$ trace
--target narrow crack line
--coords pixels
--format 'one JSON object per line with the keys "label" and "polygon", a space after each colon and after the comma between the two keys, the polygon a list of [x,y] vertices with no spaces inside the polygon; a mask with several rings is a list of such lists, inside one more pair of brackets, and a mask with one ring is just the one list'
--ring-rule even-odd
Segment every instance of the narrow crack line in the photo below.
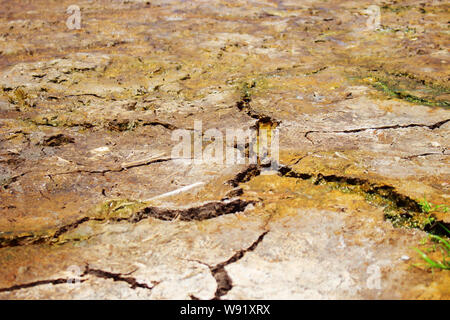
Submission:
{"label": "narrow crack line", "polygon": [[295,165],[299,163],[299,162],[303,160],[306,156],[302,156],[304,157],[300,157],[292,164]]}
{"label": "narrow crack line", "polygon": [[43,173],[50,178],[53,176],[73,174],[79,173],[98,174],[102,174],[114,172],[115,173],[126,171],[128,169],[150,165],[156,163],[166,162],[176,160],[191,160],[194,158],[175,158],[168,157],[164,158],[160,158],[138,163],[131,163],[117,168],[97,170],[79,169],[65,172],[47,173],[44,171],[27,171],[15,176],[11,177],[9,182],[1,187],[7,188],[10,184],[16,182],[20,178],[25,175],[31,173]]}
{"label": "narrow crack line", "polygon": [[207,268],[211,268],[212,267],[208,264],[202,261],[195,259],[182,259],[190,262],[195,262],[203,265],[209,267]]}
{"label": "narrow crack line", "polygon": [[445,155],[444,151],[440,152],[442,153],[425,153],[413,155],[402,157],[402,159],[409,160],[413,159],[413,158],[429,156],[434,155],[441,155],[439,156]]}
{"label": "narrow crack line", "polygon": [[93,218],[88,217],[84,217],[80,219],[71,224],[63,226],[56,231],[52,237],[52,240],[56,240],[57,239],[62,235],[70,231],[75,229],[80,225],[86,222],[95,219]]}
{"label": "narrow crack line", "polygon": [[300,157],[292,159],[289,164],[292,165],[296,165],[302,161],[304,159],[310,156],[317,154],[317,152],[307,152],[307,153],[300,156],[301,155],[297,155]]}
{"label": "narrow crack line", "polygon": [[[41,280],[29,283],[22,284],[18,285],[14,285],[10,287],[4,288],[0,288],[0,293],[3,292],[8,292],[39,286],[47,284],[57,285],[60,284],[65,284],[63,283],[69,284],[71,283],[71,279],[57,278],[59,279],[45,280]],[[82,279],[78,282],[82,282],[86,281],[86,279]]]}
{"label": "narrow crack line", "polygon": [[291,161],[291,165],[295,165],[297,164],[305,158],[311,154],[306,154],[308,155],[304,155],[296,159],[294,159]]}
{"label": "narrow crack line", "polygon": [[45,196],[41,190],[39,190],[40,195],[44,198],[48,200],[51,200],[49,197]]}
{"label": "narrow crack line", "polygon": [[305,73],[306,76],[313,75],[318,73],[322,71],[327,69],[329,67],[325,66],[323,66],[318,69],[314,70],[310,72]]}
{"label": "narrow crack line", "polygon": [[432,130],[440,128],[443,125],[450,121],[450,119],[446,119],[430,125],[424,124],[416,124],[398,125],[400,124],[394,125],[382,126],[378,127],[360,128],[344,130],[320,131],[322,130],[312,130],[305,132],[304,137],[308,139],[309,141],[313,143],[313,142],[308,136],[313,133],[356,133],[371,130],[381,130],[398,129],[405,128],[420,127],[424,127],[429,129]]}
{"label": "narrow crack line", "polygon": [[311,142],[311,144],[314,144],[314,142],[309,136],[309,134],[317,132],[320,132],[318,131],[309,131],[305,133],[304,136],[305,138]]}
{"label": "narrow crack line", "polygon": [[64,95],[64,98],[76,97],[89,96],[95,97],[101,99],[105,99],[107,98],[93,93],[86,93],[84,94],[76,94],[68,95]]}
{"label": "narrow crack line", "polygon": [[96,170],[80,169],[71,171],[63,172],[49,173],[45,173],[46,172],[47,171],[28,171],[10,178],[10,181],[6,184],[1,187],[6,188],[11,184],[15,182],[24,175],[34,172],[35,173],[44,173],[46,174],[44,175],[50,177],[54,176],[80,173],[97,174],[102,174],[114,172],[115,173],[126,171],[128,169],[145,166],[157,163],[165,162],[175,160],[188,160],[193,158],[172,158],[166,157],[168,158],[163,158],[155,159],[140,163],[127,165],[116,168],[110,169]]}
{"label": "narrow crack line", "polygon": [[81,127],[86,129],[90,129],[95,127],[95,125],[94,124],[85,122],[86,123],[73,123],[60,125],[56,124],[48,123],[50,122],[44,123],[40,123],[35,120],[27,118],[22,120],[30,123],[36,126],[53,127],[53,128],[57,127],[64,128],[70,128]]}
{"label": "narrow crack line", "polygon": [[124,171],[128,169],[145,166],[156,163],[165,162],[174,160],[185,159],[190,159],[188,158],[174,158],[169,157],[165,158],[160,158],[151,160],[141,163],[131,164],[123,166],[117,168],[98,170],[94,170],[80,169],[71,171],[46,174],[52,176],[63,175],[79,173],[102,174],[109,173],[113,172],[116,173]]}
{"label": "narrow crack line", "polygon": [[269,122],[274,124],[277,125],[281,123],[281,121],[276,120],[269,116],[254,111],[250,104],[252,100],[250,96],[246,94],[246,95],[242,96],[240,100],[236,102],[236,107],[237,107],[239,111],[243,112],[252,118],[258,120],[258,122]]}
{"label": "narrow crack line", "polygon": [[20,178],[34,171],[26,171],[22,173],[14,176],[8,179],[9,181],[5,184],[0,187],[2,187],[6,189],[10,184],[15,182]]}
{"label": "narrow crack line", "polygon": [[31,233],[19,236],[15,236],[9,237],[8,236],[2,237],[0,235],[0,248],[9,247],[21,246],[28,245],[34,245],[46,243],[52,244],[57,242],[59,237],[64,234],[70,231],[76,229],[80,225],[88,221],[94,220],[97,221],[103,221],[103,219],[92,217],[83,217],[72,223],[67,225],[62,226],[52,233],[47,234],[43,235],[34,235]]}
{"label": "narrow crack line", "polygon": [[132,119],[124,119],[120,121],[114,120],[108,121],[104,123],[89,122],[73,123],[69,123],[61,124],[48,122],[40,122],[33,119],[28,118],[23,120],[31,123],[36,126],[55,127],[71,128],[76,127],[81,127],[87,129],[98,128],[102,128],[106,129],[110,131],[115,131],[122,132],[130,129],[129,128],[128,125],[132,124],[142,126],[161,126],[169,130],[175,130],[180,128],[170,123],[163,122],[156,120]]}
{"label": "narrow crack line", "polygon": [[242,249],[238,251],[231,257],[227,260],[212,267],[213,270],[222,268],[230,264],[238,261],[244,257],[245,253],[250,252],[255,250],[259,244],[263,241],[264,237],[268,234],[269,230],[265,230],[248,248]]}
{"label": "narrow crack line", "polygon": [[178,129],[178,127],[169,123],[162,122],[158,121],[148,121],[150,122],[145,122],[141,125],[146,126],[155,126],[159,125],[164,127],[165,128],[169,130],[174,130]]}
{"label": "narrow crack line", "polygon": [[130,285],[131,289],[140,288],[151,290],[161,282],[152,281],[152,287],[145,283],[138,282],[136,278],[132,277],[127,277],[130,273],[126,274],[109,272],[100,269],[96,269],[90,268],[87,263],[85,270],[81,276],[92,275],[99,278],[107,279],[111,279],[114,281],[120,281],[128,283]]}
{"label": "narrow crack line", "polygon": [[220,300],[222,296],[227,294],[233,287],[233,283],[227,272],[224,268],[228,265],[236,262],[243,258],[247,252],[250,252],[255,250],[259,244],[263,241],[264,237],[268,234],[269,230],[266,230],[248,247],[246,249],[242,249],[238,251],[231,257],[227,260],[214,266],[209,266],[204,263],[201,264],[207,265],[210,269],[211,273],[215,279],[217,284],[217,288],[213,300]]}
{"label": "narrow crack line", "polygon": [[269,225],[274,218],[275,214],[271,213],[270,212],[262,227],[263,229],[267,230]]}
{"label": "narrow crack line", "polygon": [[166,159],[159,159],[147,162],[143,164],[134,165],[126,167],[115,168],[111,169],[93,170],[81,169],[65,172],[55,173],[49,174],[53,176],[72,174],[79,173],[100,174],[110,173],[112,172],[116,173],[124,171],[131,168],[139,167],[149,165],[155,163],[167,161],[168,161],[172,160],[168,158]]}

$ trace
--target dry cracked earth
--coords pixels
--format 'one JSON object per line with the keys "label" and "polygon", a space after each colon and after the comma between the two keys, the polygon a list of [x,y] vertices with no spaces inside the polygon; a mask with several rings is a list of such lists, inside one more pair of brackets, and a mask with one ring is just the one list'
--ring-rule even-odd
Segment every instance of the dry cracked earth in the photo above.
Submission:
{"label": "dry cracked earth", "polygon": [[[46,0],[0,1],[0,299],[450,299],[449,271],[428,269],[414,248],[428,249],[427,232],[443,235],[441,228],[450,224],[450,213],[439,212],[424,214],[419,203],[424,197],[433,204],[449,204],[450,192],[449,145],[450,121],[448,1],[407,1],[173,0]],[[262,165],[194,163],[189,159],[170,157],[176,143],[171,136],[176,129],[194,130],[194,121],[202,121],[204,130],[275,128],[279,130],[279,171],[271,175],[261,174]],[[81,9],[81,29],[68,29],[66,9],[76,3]],[[369,5],[379,5],[381,21],[377,29],[367,27]],[[177,194],[159,196],[194,183],[196,187]],[[227,142],[225,146],[245,155],[246,148]],[[440,251],[428,253],[438,260]]]}

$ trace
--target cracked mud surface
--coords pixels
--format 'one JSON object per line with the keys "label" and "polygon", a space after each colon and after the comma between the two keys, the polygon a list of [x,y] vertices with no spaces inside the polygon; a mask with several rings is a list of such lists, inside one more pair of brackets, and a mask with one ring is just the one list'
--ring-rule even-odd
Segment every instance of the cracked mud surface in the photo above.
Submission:
{"label": "cracked mud surface", "polygon": [[[270,1],[186,1],[178,0],[78,1],[82,17],[81,30],[69,30],[65,24],[70,1],[1,1],[0,30],[0,299],[441,299],[450,299],[450,273],[411,266],[423,262],[412,247],[419,247],[427,232],[442,234],[436,224],[428,225],[418,202],[424,197],[434,204],[449,204],[450,192],[449,146],[450,118],[449,104],[448,5],[443,1]],[[189,159],[171,157],[174,129],[188,129],[195,135],[195,120],[201,120],[204,130],[251,129],[276,126],[280,134],[280,171],[266,176],[258,165],[238,164],[192,163]],[[367,31],[365,9],[374,4],[381,6],[381,27]],[[436,212],[433,217],[443,225],[450,225],[450,213]],[[201,182],[198,186],[181,193],[159,198],[162,194]],[[248,150],[230,143],[225,146],[245,155]]]}

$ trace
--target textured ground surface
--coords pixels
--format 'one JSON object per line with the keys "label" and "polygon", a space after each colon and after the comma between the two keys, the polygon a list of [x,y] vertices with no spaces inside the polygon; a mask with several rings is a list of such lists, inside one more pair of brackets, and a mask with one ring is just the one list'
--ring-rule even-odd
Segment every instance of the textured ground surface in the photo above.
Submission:
{"label": "textured ground surface", "polygon": [[[429,225],[417,202],[425,196],[434,204],[450,204],[450,146],[448,5],[443,1],[212,1],[138,0],[116,1],[4,1],[0,1],[0,248],[0,299],[142,298],[147,299],[374,299],[450,299],[449,271],[432,271],[411,266],[422,262],[412,247],[419,247]],[[216,128],[223,132],[228,128],[278,127],[280,134],[280,173],[261,176],[258,166],[205,163],[199,164],[169,157],[176,142],[171,139],[173,129],[194,129],[194,120],[203,120],[203,130]],[[365,8],[375,4],[381,6],[381,26],[376,30],[367,29]],[[81,6],[81,30],[69,30],[65,24],[71,3]],[[205,183],[181,194],[150,201],[146,199],[198,182]],[[450,213],[435,213],[436,221],[450,224]]]}

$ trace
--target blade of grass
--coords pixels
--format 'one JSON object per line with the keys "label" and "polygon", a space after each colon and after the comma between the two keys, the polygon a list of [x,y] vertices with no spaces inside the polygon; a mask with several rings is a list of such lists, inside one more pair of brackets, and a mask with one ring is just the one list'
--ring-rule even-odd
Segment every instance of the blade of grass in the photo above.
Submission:
{"label": "blade of grass", "polygon": [[430,235],[430,238],[438,240],[438,242],[440,242],[444,244],[447,248],[447,250],[450,250],[450,245],[447,241],[440,237],[435,235]]}
{"label": "blade of grass", "polygon": [[422,259],[426,261],[430,266],[430,267],[434,268],[445,269],[450,269],[450,267],[439,263],[431,259],[423,252],[417,248],[412,248],[421,255]]}
{"label": "blade of grass", "polygon": [[437,223],[447,232],[450,236],[450,230],[443,225],[442,223]]}

